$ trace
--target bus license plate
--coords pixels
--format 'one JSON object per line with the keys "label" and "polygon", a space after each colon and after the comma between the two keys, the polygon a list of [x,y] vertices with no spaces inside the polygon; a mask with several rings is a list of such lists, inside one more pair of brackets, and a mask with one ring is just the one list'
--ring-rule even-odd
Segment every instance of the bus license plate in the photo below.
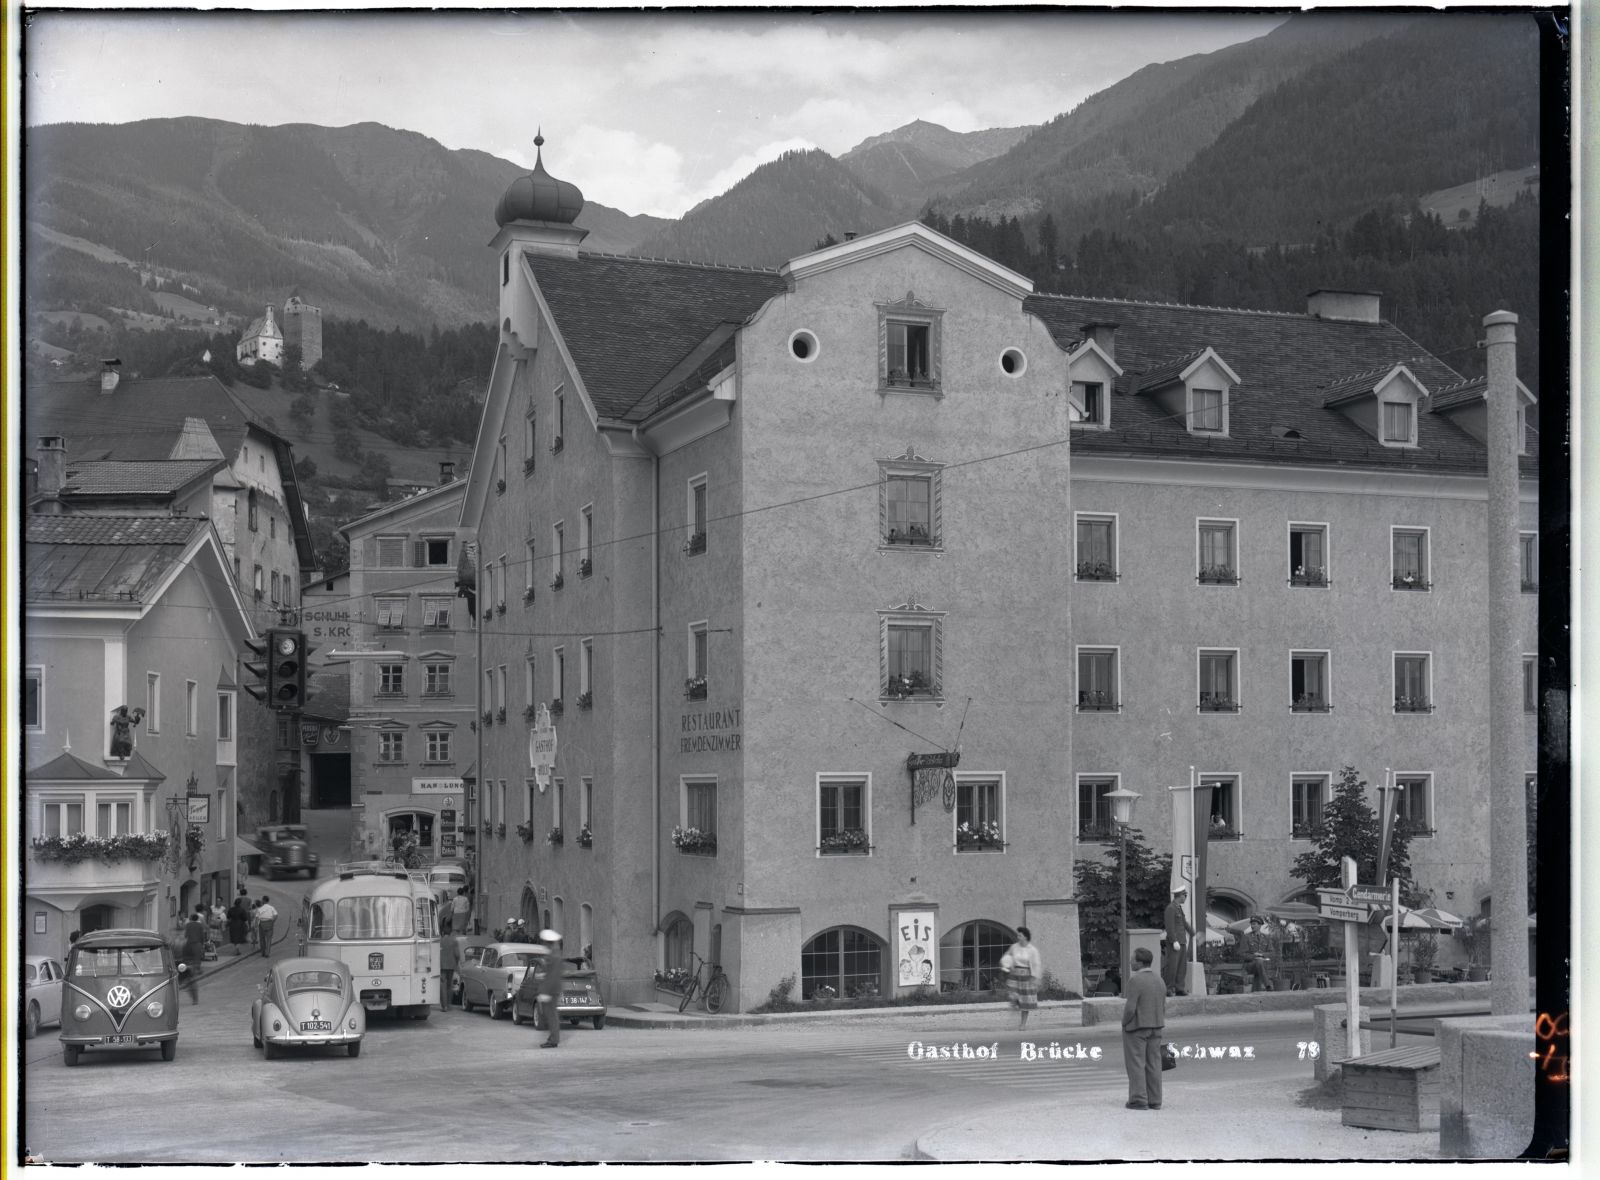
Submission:
{"label": "bus license plate", "polygon": [[332,1031],[333,1025],[331,1021],[316,1020],[318,1021],[304,1021],[300,1023],[300,1031],[305,1032],[319,1032]]}
{"label": "bus license plate", "polygon": [[134,1034],[111,1034],[102,1036],[99,1043],[104,1044],[115,1044],[134,1043],[138,1040]]}

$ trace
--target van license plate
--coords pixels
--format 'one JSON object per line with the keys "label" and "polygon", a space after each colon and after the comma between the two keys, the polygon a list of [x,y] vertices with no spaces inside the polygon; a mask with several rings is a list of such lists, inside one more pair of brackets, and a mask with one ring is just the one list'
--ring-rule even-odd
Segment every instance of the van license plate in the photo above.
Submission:
{"label": "van license plate", "polygon": [[331,1021],[304,1021],[300,1023],[300,1031],[307,1032],[332,1031],[333,1025]]}
{"label": "van license plate", "polygon": [[112,1034],[102,1036],[99,1043],[104,1044],[113,1044],[134,1043],[138,1040],[134,1034]]}

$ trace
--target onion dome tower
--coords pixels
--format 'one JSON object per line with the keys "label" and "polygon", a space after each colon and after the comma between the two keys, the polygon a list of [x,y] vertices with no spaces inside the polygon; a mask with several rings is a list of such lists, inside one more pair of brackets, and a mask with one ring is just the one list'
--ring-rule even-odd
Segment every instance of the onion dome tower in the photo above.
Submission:
{"label": "onion dome tower", "polygon": [[538,307],[525,271],[525,256],[577,258],[579,245],[589,232],[574,223],[584,207],[583,195],[575,184],[549,176],[542,162],[542,148],[545,142],[541,129],[535,138],[536,162],[532,171],[514,179],[496,203],[494,214],[498,230],[489,245],[497,254],[500,335],[502,343],[517,356],[524,356],[537,345]]}
{"label": "onion dome tower", "polygon": [[515,179],[500,198],[495,211],[496,222],[501,228],[514,221],[548,222],[571,225],[582,210],[584,203],[583,195],[575,184],[549,176],[542,162],[542,147],[545,141],[541,130],[534,141],[536,148],[536,164],[531,172]]}

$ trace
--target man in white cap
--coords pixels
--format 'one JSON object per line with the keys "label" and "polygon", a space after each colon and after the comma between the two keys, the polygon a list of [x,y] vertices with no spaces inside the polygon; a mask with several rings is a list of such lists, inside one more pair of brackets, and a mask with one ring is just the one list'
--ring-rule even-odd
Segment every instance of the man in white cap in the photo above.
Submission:
{"label": "man in white cap", "polygon": [[[1187,995],[1187,976],[1185,964],[1188,956],[1189,939],[1195,932],[1185,910],[1187,889],[1181,886],[1173,891],[1172,899],[1164,910],[1165,948],[1162,965],[1162,975],[1168,995]],[[1178,986],[1181,978],[1183,986]]]}
{"label": "man in white cap", "polygon": [[538,1001],[547,1031],[547,1039],[541,1044],[542,1048],[559,1048],[560,1030],[560,1018],[558,1010],[565,967],[561,954],[561,934],[548,928],[540,931],[539,940],[549,948],[545,959],[544,972],[539,981]]}

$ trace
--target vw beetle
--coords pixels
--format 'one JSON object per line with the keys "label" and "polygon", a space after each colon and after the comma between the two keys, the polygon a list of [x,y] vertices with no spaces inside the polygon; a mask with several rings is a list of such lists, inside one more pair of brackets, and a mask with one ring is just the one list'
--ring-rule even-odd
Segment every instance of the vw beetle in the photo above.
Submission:
{"label": "vw beetle", "polygon": [[70,948],[62,985],[60,1041],[66,1066],[77,1066],[84,1050],[122,1050],[159,1048],[163,1061],[174,1061],[177,1051],[179,1008],[177,990],[178,973],[167,941],[154,931],[138,929],[104,929],[83,934]]}
{"label": "vw beetle", "polygon": [[253,1044],[271,1061],[287,1048],[319,1045],[344,1046],[350,1057],[358,1057],[366,1027],[365,1010],[354,985],[348,965],[337,959],[321,957],[297,957],[272,962],[252,1005],[250,1015]]}

